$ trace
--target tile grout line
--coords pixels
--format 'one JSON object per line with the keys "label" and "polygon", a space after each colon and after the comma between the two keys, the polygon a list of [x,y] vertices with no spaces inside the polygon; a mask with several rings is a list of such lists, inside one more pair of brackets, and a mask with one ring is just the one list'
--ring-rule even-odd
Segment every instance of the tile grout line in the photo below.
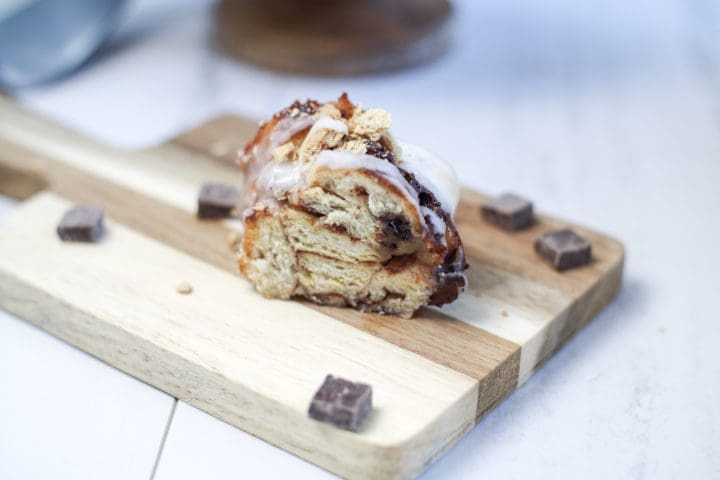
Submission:
{"label": "tile grout line", "polygon": [[161,441],[155,461],[150,476],[150,480],[154,479],[156,474],[165,445],[166,441],[174,416],[178,402],[178,398],[173,398],[173,404],[162,436]]}

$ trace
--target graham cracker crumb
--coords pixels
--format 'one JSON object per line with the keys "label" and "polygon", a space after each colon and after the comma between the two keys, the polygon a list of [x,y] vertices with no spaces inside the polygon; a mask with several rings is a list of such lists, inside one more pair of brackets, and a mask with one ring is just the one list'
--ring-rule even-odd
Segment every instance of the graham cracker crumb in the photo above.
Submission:
{"label": "graham cracker crumb", "polygon": [[340,120],[342,117],[340,110],[334,105],[329,103],[325,103],[319,108],[316,113],[317,118],[322,118],[320,117],[326,116],[338,120]]}
{"label": "graham cracker crumb", "polygon": [[358,153],[362,154],[367,152],[367,148],[366,144],[364,140],[358,138],[354,138],[347,141],[338,148],[343,149],[341,150],[346,150],[352,153]]}
{"label": "graham cracker crumb", "polygon": [[295,148],[292,142],[287,142],[274,149],[272,153],[272,157],[274,161],[279,162],[291,161],[293,156],[294,150]]}
{"label": "graham cracker crumb", "polygon": [[381,109],[374,108],[363,111],[353,118],[351,129],[354,134],[367,137],[376,142],[391,126],[392,122],[390,113]]}
{"label": "graham cracker crumb", "polygon": [[503,310],[500,312],[502,317],[508,317],[511,315],[505,310]]}
{"label": "graham cracker crumb", "polygon": [[335,147],[341,142],[345,135],[346,134],[331,129],[321,128],[306,137],[297,152],[297,157],[300,162],[309,162],[318,156],[324,145],[331,148]]}

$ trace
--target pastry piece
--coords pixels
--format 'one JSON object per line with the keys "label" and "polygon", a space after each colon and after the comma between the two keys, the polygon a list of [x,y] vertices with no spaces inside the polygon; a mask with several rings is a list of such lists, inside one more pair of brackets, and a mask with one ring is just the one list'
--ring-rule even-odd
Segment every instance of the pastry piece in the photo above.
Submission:
{"label": "pastry piece", "polygon": [[233,216],[234,211],[237,207],[240,200],[240,192],[235,186],[223,184],[206,182],[202,185],[198,200],[198,205],[197,216],[200,218],[210,219],[227,218]]}
{"label": "pastry piece", "polygon": [[316,420],[332,424],[337,427],[356,432],[372,409],[372,388],[368,385],[360,383],[354,383],[344,379],[327,375],[323,383],[312,399],[308,412],[309,416]]}
{"label": "pastry piece", "polygon": [[60,239],[64,241],[81,242],[97,242],[102,234],[104,227],[103,219],[104,215],[103,207],[98,206],[76,206],[64,214],[57,227],[57,232]]}
{"label": "pastry piece", "polygon": [[556,270],[561,271],[585,265],[591,261],[591,246],[589,241],[569,229],[562,229],[548,232],[540,236],[535,243],[535,250],[541,258],[551,264]]}
{"label": "pastry piece", "polygon": [[505,230],[512,231],[524,228],[530,225],[533,220],[533,207],[531,202],[519,196],[510,193],[506,193],[490,200],[481,207],[481,212],[484,219],[489,222]]}
{"label": "pastry piece", "polygon": [[378,109],[365,109],[352,104],[344,94],[337,101],[322,104],[315,101],[297,102],[276,114],[260,127],[255,137],[245,148],[240,162],[245,172],[244,205],[244,233],[239,260],[240,269],[262,295],[274,298],[303,297],[320,304],[355,307],[359,309],[409,317],[424,304],[440,305],[454,301],[466,285],[463,245],[451,218],[460,194],[455,175],[447,164],[420,147],[398,143],[390,135],[391,118],[388,112]]}

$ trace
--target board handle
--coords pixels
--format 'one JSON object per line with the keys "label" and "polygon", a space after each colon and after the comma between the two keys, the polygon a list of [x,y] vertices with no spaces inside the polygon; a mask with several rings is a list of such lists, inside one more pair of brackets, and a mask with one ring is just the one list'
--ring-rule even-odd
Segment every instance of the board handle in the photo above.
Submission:
{"label": "board handle", "polygon": [[67,197],[73,197],[78,183],[97,185],[104,183],[110,183],[188,212],[195,212],[197,193],[204,180],[242,185],[242,174],[234,163],[238,150],[253,134],[257,126],[253,121],[236,117],[222,116],[181,134],[169,143],[141,151],[128,151],[105,145],[59,124],[30,112],[8,98],[0,96],[0,193],[22,200],[44,189],[50,189]]}
{"label": "board handle", "polygon": [[258,122],[251,119],[229,114],[225,114],[214,118],[176,136],[170,143],[204,154],[208,153],[216,158],[233,165],[237,162],[238,156],[244,148],[247,142],[253,138],[258,128]]}
{"label": "board handle", "polygon": [[0,94],[0,194],[22,201],[38,192],[49,188],[50,184],[47,173],[53,162],[52,155],[47,155],[36,147],[38,142],[45,138],[53,138],[57,141],[70,144],[77,142],[82,137],[56,123],[32,113],[18,105],[8,96]]}

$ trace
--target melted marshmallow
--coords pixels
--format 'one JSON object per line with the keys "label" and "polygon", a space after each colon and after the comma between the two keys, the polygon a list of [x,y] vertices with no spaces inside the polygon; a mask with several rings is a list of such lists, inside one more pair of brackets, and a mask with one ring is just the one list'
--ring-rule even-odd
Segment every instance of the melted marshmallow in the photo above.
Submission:
{"label": "melted marshmallow", "polygon": [[331,129],[345,134],[349,133],[347,127],[343,122],[327,117],[316,118],[304,115],[296,117],[286,117],[278,121],[264,141],[254,146],[251,153],[245,160],[249,166],[248,172],[249,178],[248,184],[255,185],[245,202],[247,206],[251,206],[259,200],[269,196],[280,197],[299,183],[301,174],[302,166],[290,163],[277,163],[272,161],[272,154],[275,149],[289,140],[292,136],[306,128],[311,127],[306,138],[309,138],[312,133],[322,129]]}
{"label": "melted marshmallow", "polygon": [[283,179],[284,183],[289,183],[294,174],[286,167],[271,161],[273,150],[289,140],[292,136],[313,124],[315,120],[309,116],[301,116],[297,117],[286,117],[278,121],[266,138],[252,148],[251,153],[242,159],[247,165],[247,184],[254,187],[247,189],[244,198],[244,205],[249,208],[260,200],[265,200],[267,204],[268,197],[275,197],[274,193],[270,196],[268,189],[272,187],[275,179]]}
{"label": "melted marshmallow", "polygon": [[315,161],[315,168],[324,167],[343,169],[363,169],[373,171],[380,174],[397,187],[407,196],[411,203],[418,204],[418,194],[405,179],[396,167],[386,160],[365,154],[361,153],[355,153],[345,150],[322,150]]}
{"label": "melted marshmallow", "polygon": [[451,165],[433,153],[419,146],[409,143],[399,142],[401,149],[399,164],[401,168],[413,174],[422,185],[431,190],[446,212],[453,216],[458,203],[460,194],[457,176]]}
{"label": "melted marshmallow", "polygon": [[274,149],[286,142],[295,134],[308,127],[312,126],[316,120],[309,116],[300,116],[298,117],[287,117],[280,120],[277,123],[264,141],[253,147],[251,155],[251,160],[258,164],[264,164],[270,161]]}
{"label": "melted marshmallow", "polygon": [[418,194],[404,178],[397,168],[387,161],[373,156],[341,150],[322,150],[314,162],[305,164],[294,162],[270,162],[261,169],[255,181],[255,190],[258,196],[256,200],[267,206],[275,206],[277,200],[287,196],[307,184],[307,178],[317,169],[322,167],[334,169],[365,169],[379,174],[398,189],[415,208],[422,223],[424,223],[424,215],[419,205]]}
{"label": "melted marshmallow", "polygon": [[426,226],[425,219],[419,203],[419,199],[418,194],[415,190],[405,179],[397,168],[386,160],[365,154],[359,153],[355,153],[344,150],[323,150],[318,156],[314,164],[313,168],[325,167],[339,169],[363,169],[375,172],[392,184],[405,196],[408,201],[415,209],[422,225]]}
{"label": "melted marshmallow", "polygon": [[256,181],[255,187],[258,192],[265,192],[270,194],[276,198],[281,198],[301,183],[304,169],[302,164],[291,162],[276,163],[274,162],[262,169],[262,170]]}

